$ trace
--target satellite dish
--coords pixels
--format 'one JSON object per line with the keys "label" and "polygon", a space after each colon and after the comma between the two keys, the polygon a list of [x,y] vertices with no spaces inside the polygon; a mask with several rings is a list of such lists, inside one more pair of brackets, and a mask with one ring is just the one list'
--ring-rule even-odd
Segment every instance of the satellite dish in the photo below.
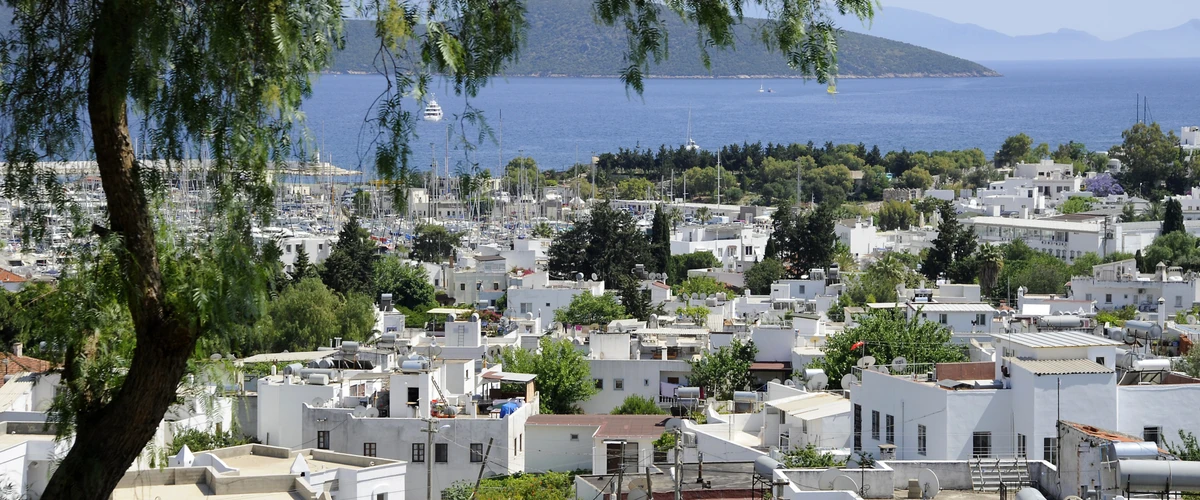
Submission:
{"label": "satellite dish", "polygon": [[841,475],[841,471],[837,468],[829,468],[818,475],[818,485],[819,489],[828,491],[833,489],[835,479]]}
{"label": "satellite dish", "polygon": [[596,281],[598,278],[598,277],[597,273],[592,273],[591,275],[591,279],[592,281]]}
{"label": "satellite dish", "polygon": [[832,485],[834,490],[839,491],[859,491],[859,486],[849,475],[839,475],[834,480]]}
{"label": "satellite dish", "polygon": [[1198,324],[1197,323],[1197,316],[1195,315],[1188,315],[1186,319],[1187,320],[1187,324],[1192,325]]}
{"label": "satellite dish", "polygon": [[858,379],[855,375],[848,373],[842,377],[841,382],[841,387],[844,391],[849,387],[858,383]]}
{"label": "satellite dish", "polygon": [[377,408],[373,407],[367,407],[365,417],[370,418],[375,418],[379,416],[379,411]]}
{"label": "satellite dish", "polygon": [[922,494],[922,498],[927,500],[932,499],[940,492],[940,483],[935,473],[931,470],[927,468],[921,470],[918,476],[918,482],[921,488]]}
{"label": "satellite dish", "polygon": [[795,387],[796,385],[795,381],[789,379],[785,381],[784,380],[783,384],[788,387]]}
{"label": "satellite dish", "polygon": [[649,487],[648,488],[647,480],[643,477],[635,477],[628,485],[630,493],[636,490],[639,490],[643,492],[648,491]]}
{"label": "satellite dish", "polygon": [[352,412],[352,415],[357,418],[362,418],[366,416],[366,412],[367,408],[362,406],[356,406]]}
{"label": "satellite dish", "polygon": [[769,382],[776,384],[781,384],[782,382],[780,379],[776,378],[774,379],[773,379]]}
{"label": "satellite dish", "polygon": [[874,367],[875,371],[876,371],[882,374],[886,375],[890,374],[890,371],[888,367],[883,365],[877,365]]}
{"label": "satellite dish", "polygon": [[876,359],[872,356],[864,356],[858,360],[857,365],[860,369],[867,370],[871,369],[876,363]]}
{"label": "satellite dish", "polygon": [[222,359],[222,355],[218,353],[213,353],[215,354],[210,355],[209,359],[213,361],[217,361],[221,359]]}
{"label": "satellite dish", "polygon": [[323,398],[317,397],[318,398],[314,398],[311,402],[311,406],[316,408],[323,407],[325,407],[324,406],[326,402]]}
{"label": "satellite dish", "polygon": [[905,370],[908,366],[908,362],[906,358],[902,356],[900,356],[893,359],[891,365],[892,370],[897,372],[901,372]]}
{"label": "satellite dish", "polygon": [[811,391],[819,391],[825,389],[828,384],[828,376],[822,372],[809,377],[805,384],[805,388]]}

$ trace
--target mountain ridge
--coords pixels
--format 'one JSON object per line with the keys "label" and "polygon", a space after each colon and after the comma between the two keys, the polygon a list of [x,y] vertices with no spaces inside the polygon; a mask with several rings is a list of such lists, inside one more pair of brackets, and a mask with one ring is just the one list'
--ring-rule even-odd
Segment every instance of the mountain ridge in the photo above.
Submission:
{"label": "mountain ridge", "polygon": [[1085,31],[1066,28],[1042,34],[1012,36],[971,23],[960,23],[919,11],[897,7],[886,7],[880,11],[869,27],[846,16],[838,18],[841,26],[848,31],[874,35],[925,47],[959,57],[979,61],[1148,59],[1196,58],[1193,48],[1200,43],[1200,19],[1192,19],[1172,28],[1142,31],[1112,40],[1105,40]]}

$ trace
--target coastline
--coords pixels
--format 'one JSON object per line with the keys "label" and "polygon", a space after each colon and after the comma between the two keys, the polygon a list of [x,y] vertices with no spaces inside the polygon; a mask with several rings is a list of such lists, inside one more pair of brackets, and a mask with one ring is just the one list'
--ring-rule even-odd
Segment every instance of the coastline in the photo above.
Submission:
{"label": "coastline", "polygon": [[[981,72],[931,73],[926,72],[897,74],[893,73],[874,75],[837,75],[836,79],[897,79],[920,78],[997,78],[1005,76],[997,71]],[[644,78],[651,79],[777,79],[802,80],[811,80],[816,78],[811,76],[789,75],[645,75]],[[583,75],[577,74],[535,73],[525,74],[501,74],[495,76],[506,77],[531,78],[591,78],[602,79],[621,78],[616,74],[597,74]],[[339,75],[371,75],[376,73],[354,70],[325,71],[320,74]]]}

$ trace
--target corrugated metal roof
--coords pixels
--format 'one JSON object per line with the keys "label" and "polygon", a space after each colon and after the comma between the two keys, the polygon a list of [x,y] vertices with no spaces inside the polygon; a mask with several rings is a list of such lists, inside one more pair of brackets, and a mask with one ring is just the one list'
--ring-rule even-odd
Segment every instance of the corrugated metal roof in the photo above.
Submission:
{"label": "corrugated metal roof", "polygon": [[1102,229],[1100,224],[1079,222],[1069,222],[1041,219],[1022,219],[988,216],[983,216],[967,219],[965,224],[1028,229],[1036,229],[1058,231],[1087,232],[1098,232]]}
{"label": "corrugated metal roof", "polygon": [[1093,346],[1114,346],[1123,344],[1112,340],[1082,332],[1062,331],[1056,332],[1019,333],[1009,334],[995,334],[994,338],[999,341],[1035,348],[1084,347]]}
{"label": "corrugated metal roof", "polygon": [[1004,359],[1016,366],[1023,368],[1037,375],[1095,374],[1113,373],[1114,370],[1087,359],[1043,360],[1025,360],[1009,357]]}
{"label": "corrugated metal roof", "polygon": [[920,309],[925,312],[974,312],[978,313],[985,312],[995,312],[995,308],[987,304],[981,303],[928,303],[912,302],[907,305],[914,310]]}

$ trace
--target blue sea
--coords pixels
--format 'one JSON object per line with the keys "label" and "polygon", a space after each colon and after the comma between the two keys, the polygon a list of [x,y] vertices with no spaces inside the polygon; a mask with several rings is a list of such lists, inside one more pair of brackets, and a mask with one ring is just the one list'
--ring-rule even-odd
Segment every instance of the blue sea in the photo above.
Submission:
{"label": "blue sea", "polygon": [[[434,90],[447,116],[440,122],[419,122],[420,137],[413,143],[413,165],[426,169],[434,153],[444,170],[448,129],[452,131],[449,156],[452,173],[473,164],[491,169],[519,154],[533,157],[542,168],[557,169],[588,160],[593,153],[615,152],[620,148],[678,146],[686,141],[690,113],[692,137],[703,149],[741,142],[863,143],[887,150],[943,150],[980,147],[990,156],[1008,136],[1024,131],[1038,143],[1083,142],[1090,150],[1105,150],[1121,141],[1121,133],[1135,122],[1142,107],[1137,96],[1148,97],[1147,117],[1169,130],[1200,123],[1200,60],[1152,60],[1138,61],[996,62],[987,65],[1005,75],[997,78],[842,79],[836,95],[829,95],[821,84],[794,79],[648,79],[643,96],[631,93],[616,79],[580,78],[497,78],[470,103],[482,112],[498,137],[502,132],[503,150],[491,138],[478,142],[479,129],[458,120],[467,103],[440,84]],[[368,127],[363,123],[385,82],[377,75],[322,75],[316,83],[313,97],[304,105],[311,133],[338,166],[370,172],[373,155]],[[474,152],[456,145],[464,135],[478,144]],[[761,84],[775,92],[757,92]]]}

